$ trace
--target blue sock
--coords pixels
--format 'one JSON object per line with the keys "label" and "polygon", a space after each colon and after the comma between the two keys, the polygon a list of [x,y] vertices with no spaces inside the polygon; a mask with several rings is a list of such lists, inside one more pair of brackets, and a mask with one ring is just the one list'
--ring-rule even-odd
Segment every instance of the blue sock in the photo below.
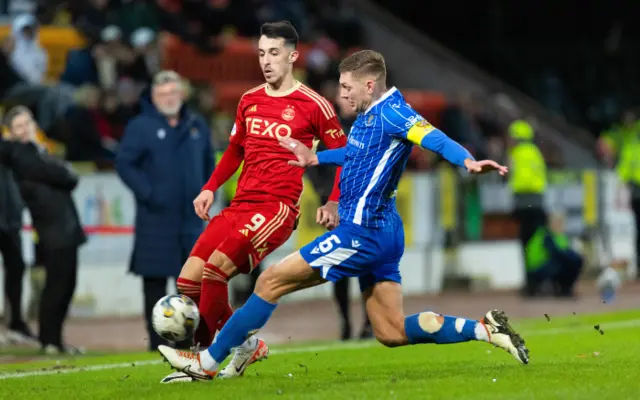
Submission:
{"label": "blue sock", "polygon": [[207,349],[215,361],[219,363],[223,362],[229,354],[232,348],[237,347],[245,341],[250,331],[262,328],[266,323],[277,306],[264,300],[254,293],[247,301],[244,306],[237,310],[227,322],[216,338],[215,342]]}
{"label": "blue sock", "polygon": [[[405,317],[405,332],[411,344],[425,343],[446,344],[465,342],[475,340],[485,340],[487,335],[484,327],[477,321],[461,318],[449,316],[443,316],[430,312],[424,312]],[[440,325],[438,318],[444,318],[444,322]]]}

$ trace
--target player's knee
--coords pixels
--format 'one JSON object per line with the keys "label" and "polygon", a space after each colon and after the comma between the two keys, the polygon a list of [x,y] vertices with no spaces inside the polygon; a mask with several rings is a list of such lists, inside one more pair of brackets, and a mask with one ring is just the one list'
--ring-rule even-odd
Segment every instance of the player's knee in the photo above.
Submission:
{"label": "player's knee", "polygon": [[373,323],[374,334],[377,340],[386,347],[392,348],[406,345],[409,342],[404,327],[404,318],[399,316],[393,316],[383,320],[375,321],[378,323]]}
{"label": "player's knee", "polygon": [[231,277],[237,274],[237,268],[234,262],[225,254],[220,251],[215,250],[210,257],[208,261],[211,264],[217,267],[229,277]]}
{"label": "player's knee", "polygon": [[432,334],[438,332],[444,324],[444,316],[434,313],[430,311],[420,313],[418,319],[418,323],[421,329],[426,332]]}
{"label": "player's knee", "polygon": [[387,347],[392,348],[402,346],[406,344],[407,342],[406,338],[398,332],[394,332],[388,331],[386,332],[375,332],[375,336],[379,343]]}

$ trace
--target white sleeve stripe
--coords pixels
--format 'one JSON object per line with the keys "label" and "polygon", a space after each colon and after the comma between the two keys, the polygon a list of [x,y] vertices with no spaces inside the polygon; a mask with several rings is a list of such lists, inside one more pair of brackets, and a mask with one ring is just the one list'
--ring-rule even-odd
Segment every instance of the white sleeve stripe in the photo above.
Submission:
{"label": "white sleeve stripe", "polygon": [[402,131],[406,130],[405,129],[399,126],[398,126],[392,122],[383,114],[381,114],[382,118],[390,124],[399,129]]}

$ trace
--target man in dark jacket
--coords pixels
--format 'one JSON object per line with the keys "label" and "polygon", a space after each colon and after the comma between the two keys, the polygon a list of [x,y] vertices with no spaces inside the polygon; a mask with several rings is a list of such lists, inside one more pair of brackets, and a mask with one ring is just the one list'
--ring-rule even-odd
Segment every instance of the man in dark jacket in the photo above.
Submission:
{"label": "man in dark jacket", "polygon": [[153,305],[166,294],[167,278],[177,277],[194,244],[203,229],[203,222],[194,212],[192,202],[208,179],[214,167],[214,158],[209,129],[203,119],[182,105],[183,93],[180,76],[171,71],[162,71],[154,77],[150,95],[143,95],[141,114],[130,121],[116,155],[116,169],[122,180],[132,191],[136,200],[135,240],[131,263],[131,271],[143,277],[144,307],[151,351],[162,343],[150,324]]}
{"label": "man in dark jacket", "polygon": [[78,350],[64,344],[62,338],[63,325],[75,290],[77,273],[78,249],[86,240],[71,193],[78,183],[78,177],[60,161],[49,155],[35,143],[36,125],[28,108],[19,105],[6,113],[5,122],[10,131],[11,141],[0,143],[0,161],[13,172],[19,187],[21,196],[29,211],[33,224],[39,235],[39,242],[43,249],[46,280],[39,312],[40,341],[46,354],[75,353]]}
{"label": "man in dark jacket", "polygon": [[[34,337],[24,320],[21,310],[22,298],[22,285],[25,267],[22,255],[21,231],[22,225],[22,203],[18,187],[10,170],[0,163],[0,252],[5,271],[4,292],[8,302],[8,326],[7,339],[18,343],[35,341]],[[0,134],[0,142],[3,140]]]}

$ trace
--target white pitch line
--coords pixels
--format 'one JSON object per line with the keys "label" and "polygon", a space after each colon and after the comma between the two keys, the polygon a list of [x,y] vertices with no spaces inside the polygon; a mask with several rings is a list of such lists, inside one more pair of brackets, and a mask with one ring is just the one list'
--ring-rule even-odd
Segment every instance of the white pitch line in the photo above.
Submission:
{"label": "white pitch line", "polygon": [[[51,368],[46,370],[0,374],[0,380],[17,379],[30,377],[77,373],[136,367],[162,364],[163,360],[146,360],[144,361],[138,361],[96,365],[80,366],[64,369],[65,368],[55,369]],[[269,355],[297,354],[302,353],[320,352],[331,350],[345,350],[360,349],[372,347],[380,345],[375,341],[365,341],[345,344],[309,346],[286,349],[273,349]],[[527,333],[525,337],[538,336],[543,336],[576,332],[577,330],[584,331],[594,329],[589,326],[581,325],[574,327],[551,328],[542,330],[535,330]],[[640,327],[640,319],[635,320],[619,321],[601,324],[604,331]]]}
{"label": "white pitch line", "polygon": [[[87,372],[126,368],[161,364],[164,360],[146,360],[139,361],[83,366],[76,366],[65,369],[65,368],[55,369],[55,365],[45,370],[0,374],[0,380],[24,378],[38,376],[44,376],[75,373],[82,372]],[[350,344],[338,345],[311,346],[278,350],[277,349],[271,350],[269,355],[276,355],[314,352],[320,352],[330,350],[341,350],[358,349],[370,347],[377,345],[376,341],[368,341]]]}

